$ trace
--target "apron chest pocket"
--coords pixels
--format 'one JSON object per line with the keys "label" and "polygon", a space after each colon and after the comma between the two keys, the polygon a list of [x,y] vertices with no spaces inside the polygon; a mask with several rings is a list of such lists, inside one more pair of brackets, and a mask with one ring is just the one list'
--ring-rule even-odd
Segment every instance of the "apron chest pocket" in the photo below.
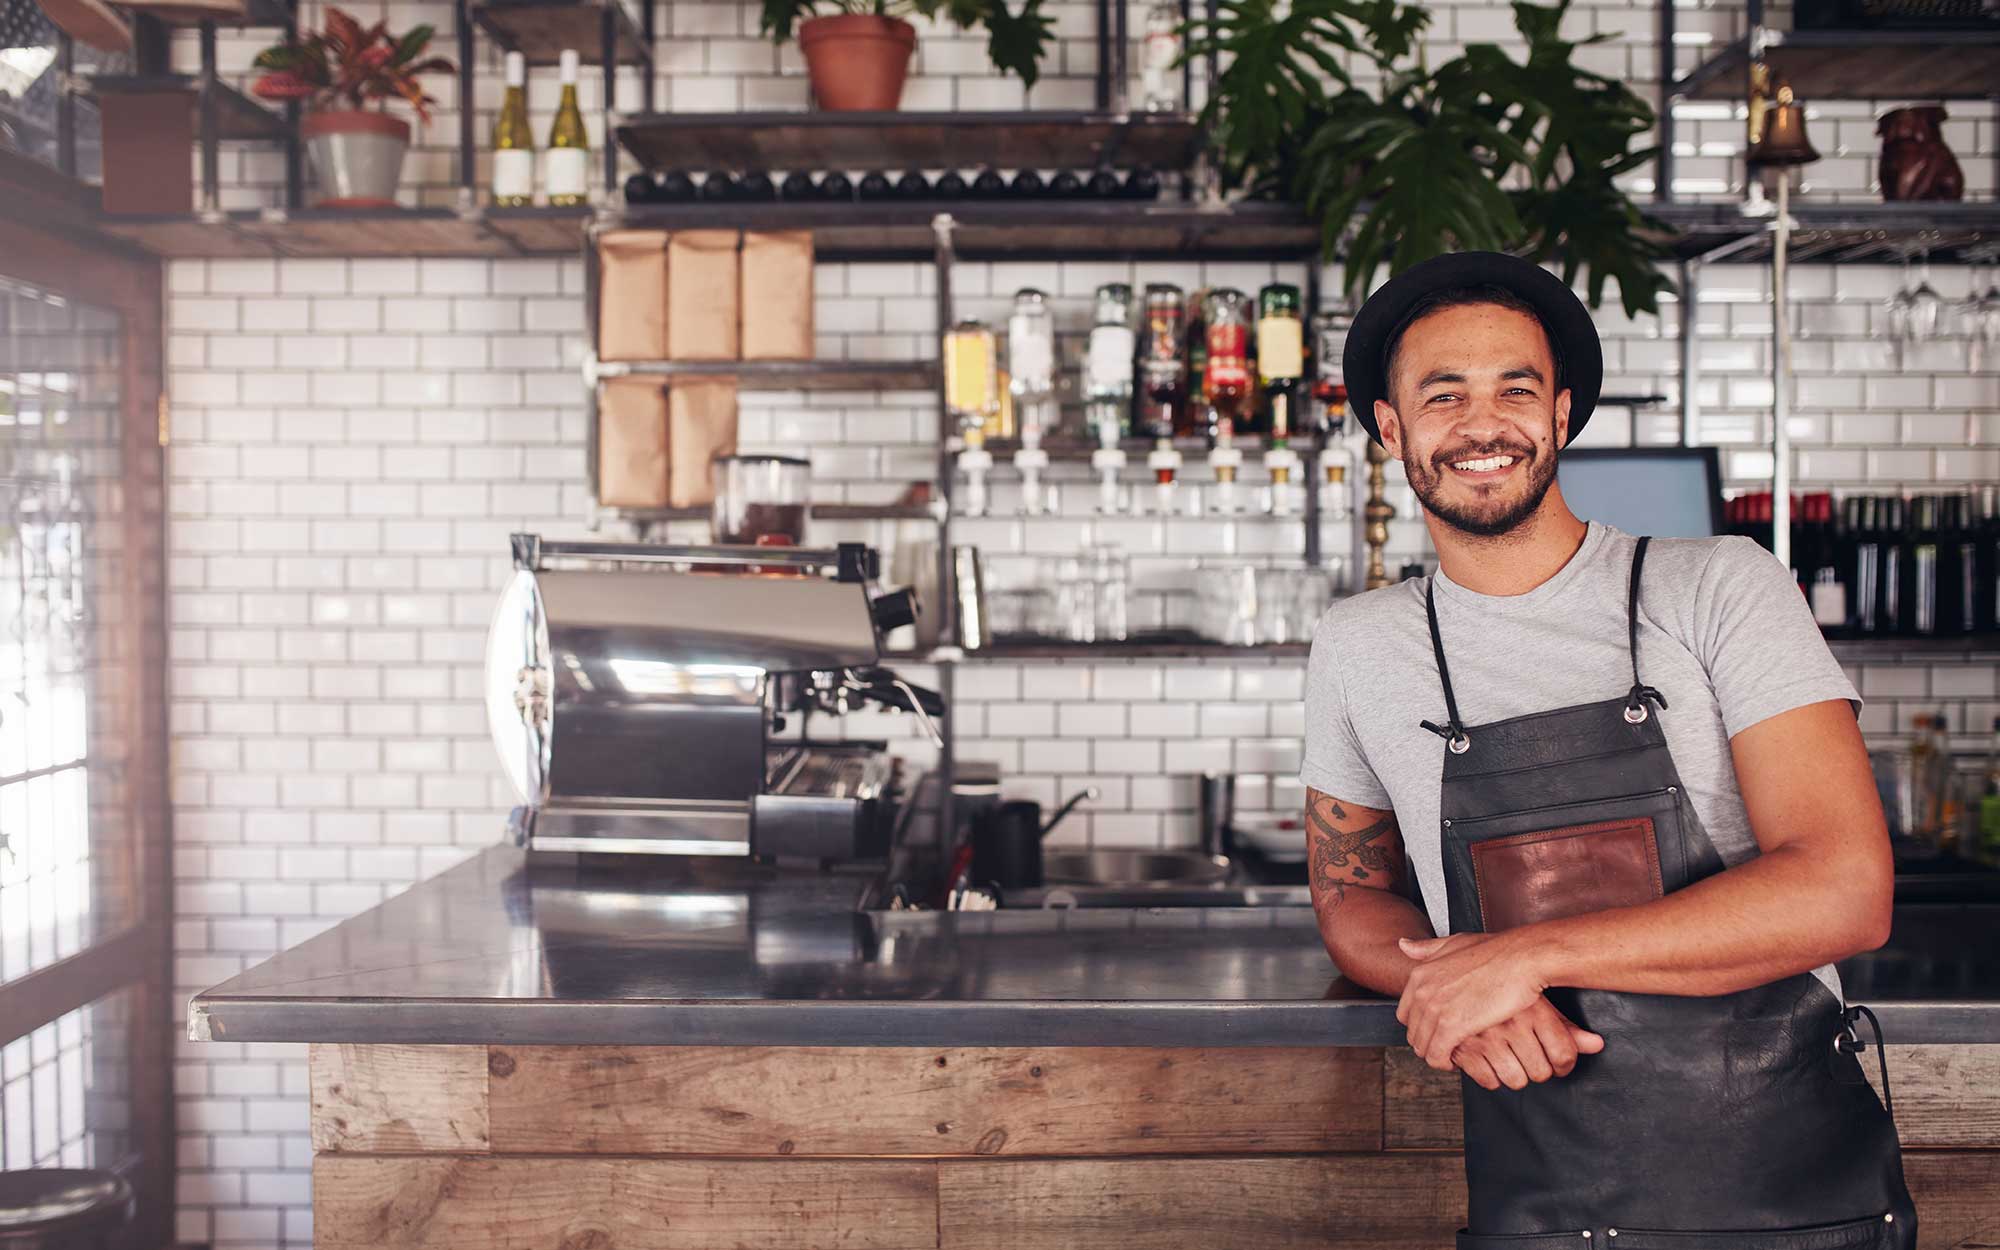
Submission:
{"label": "apron chest pocket", "polygon": [[1520,925],[1650,901],[1690,883],[1693,854],[1685,836],[1692,813],[1683,814],[1681,791],[1672,786],[1631,795],[1564,803],[1443,822],[1446,867],[1450,877],[1453,930],[1497,932]]}

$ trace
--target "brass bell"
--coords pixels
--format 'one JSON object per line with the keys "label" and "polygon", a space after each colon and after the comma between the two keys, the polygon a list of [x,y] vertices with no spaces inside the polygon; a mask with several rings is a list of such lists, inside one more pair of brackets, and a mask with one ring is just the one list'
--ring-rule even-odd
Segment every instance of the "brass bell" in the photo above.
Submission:
{"label": "brass bell", "polygon": [[1750,129],[1746,160],[1751,167],[1796,167],[1817,161],[1820,157],[1806,136],[1803,106],[1797,102],[1789,84],[1778,80],[1775,92],[1768,94],[1770,77],[1767,68],[1760,64],[1753,66],[1753,81],[1749,112]]}

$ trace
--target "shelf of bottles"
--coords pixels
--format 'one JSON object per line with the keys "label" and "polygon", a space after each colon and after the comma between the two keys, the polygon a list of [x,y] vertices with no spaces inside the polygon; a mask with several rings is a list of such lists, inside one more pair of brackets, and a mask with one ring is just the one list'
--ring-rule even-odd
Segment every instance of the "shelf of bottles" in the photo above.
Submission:
{"label": "shelf of bottles", "polygon": [[[1017,292],[1004,332],[975,320],[959,321],[945,334],[945,400],[950,422],[947,443],[962,487],[958,515],[982,516],[991,510],[990,476],[1009,469],[1019,480],[1019,508],[1030,516],[1050,511],[1047,473],[1053,462],[1086,458],[1096,479],[1096,512],[1107,515],[1318,515],[1322,484],[1339,501],[1350,478],[1343,443],[1346,394],[1339,362],[1348,320],[1335,312],[1314,315],[1311,352],[1299,286],[1272,282],[1252,297],[1233,287],[1190,293],[1175,285],[1108,283],[1095,292],[1093,322],[1083,360],[1083,428],[1070,427],[1057,407],[1054,323],[1045,293],[1031,288]],[[1185,478],[1190,459],[1206,464],[1206,496],[1194,496]],[[1126,473],[1135,464],[1145,471],[1136,489]],[[1319,477],[1309,473],[1307,460],[1318,461]]]}
{"label": "shelf of bottles", "polygon": [[[1838,500],[1830,493],[1794,495],[1790,535],[1793,573],[1828,639],[1905,647],[1917,642],[1953,650],[2000,645],[2000,487],[1988,485],[1949,494],[1894,495],[1854,494]],[[1771,548],[1772,498],[1769,492],[1753,492],[1728,501],[1726,527]]]}

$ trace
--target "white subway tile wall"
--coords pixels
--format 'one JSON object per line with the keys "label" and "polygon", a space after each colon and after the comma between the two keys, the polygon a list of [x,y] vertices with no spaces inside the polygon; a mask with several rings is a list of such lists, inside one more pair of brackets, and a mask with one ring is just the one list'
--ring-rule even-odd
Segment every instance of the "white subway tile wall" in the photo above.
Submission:
{"label": "white subway tile wall", "polygon": [[[176,979],[183,996],[226,978],[496,841],[511,794],[491,762],[481,703],[482,638],[515,529],[572,537],[586,530],[581,263],[569,260],[334,260],[177,262],[169,267],[171,699],[176,848]],[[1247,659],[1225,664],[1135,661],[965,666],[956,674],[961,754],[999,762],[1011,793],[1050,804],[1090,784],[1101,792],[1052,838],[1070,844],[1160,846],[1193,838],[1194,773],[1238,770],[1246,809],[1296,809],[1302,663]],[[1881,337],[1893,267],[1798,270],[1797,470],[1807,486],[1937,490],[2000,478],[2000,376],[1970,373],[1958,345],[1938,345],[1898,368]],[[301,1046],[179,1043],[180,1239],[224,1247],[307,1246],[311,1240],[306,1074]],[[985,549],[994,587],[1021,586],[1083,542],[1117,542],[1133,556],[1135,625],[1185,619],[1199,566],[1296,558],[1304,544],[1299,522],[1092,518],[1088,475],[1065,467],[1059,517],[970,521],[955,532]],[[745,397],[745,447],[812,453],[821,500],[882,503],[934,469],[935,406],[928,392]],[[1768,472],[1768,285],[1761,270],[1718,265],[1706,273],[1699,307],[1702,419],[1695,438],[1724,446],[1734,486]],[[655,99],[671,109],[798,108],[807,102],[800,60],[757,39],[754,5],[664,4]],[[820,354],[877,359],[925,353],[935,328],[928,266],[820,264],[816,276]],[[1298,280],[1299,266],[1055,263],[964,264],[953,276],[962,315],[998,316],[1019,285],[1049,290],[1073,365],[1097,282]],[[1941,711],[1968,748],[2000,711],[1994,663],[1915,660],[1857,666],[1870,741],[1889,742],[1919,713]],[[1655,413],[1602,412],[1588,444],[1673,441],[1679,384],[1676,322],[1604,310],[1608,390],[1669,395]],[[1024,94],[989,73],[980,38],[925,29],[905,108],[1018,108]],[[1829,158],[1810,171],[1809,196],[1870,198],[1875,152],[1870,105],[1813,102],[1814,138]],[[1680,193],[1729,193],[1740,180],[1741,125],[1731,106],[1682,107]],[[1587,55],[1650,93],[1658,62],[1652,7],[1618,2],[1573,9],[1575,30],[1628,32]],[[1090,104],[1094,7],[1055,4],[1062,40],[1025,103],[1040,108]],[[408,202],[450,204],[455,175],[453,90],[440,83],[447,101],[410,156]],[[283,163],[269,150],[228,144],[224,203],[245,207],[277,203]],[[1996,127],[1988,109],[1965,104],[1947,127],[1974,195],[1992,192]],[[1429,50],[1511,33],[1504,5],[1435,5]],[[1741,27],[1740,8],[1680,7],[1682,65]],[[1393,465],[1391,567],[1426,553],[1415,505]],[[451,27],[450,6],[398,3],[347,5],[361,17]],[[895,738],[915,761],[929,755],[905,718],[868,712],[851,732]],[[497,54],[481,39],[478,134],[498,103]],[[820,533],[893,545],[919,526],[841,525]],[[223,67],[239,77],[261,38],[223,31]],[[1324,531],[1329,552],[1351,551],[1352,522],[1332,518]],[[1933,278],[1948,301],[1966,294],[1966,271],[1941,268]],[[555,92],[539,75],[530,101],[544,129]],[[594,143],[601,139],[594,74],[582,86]],[[1003,474],[995,504],[1015,499]]]}

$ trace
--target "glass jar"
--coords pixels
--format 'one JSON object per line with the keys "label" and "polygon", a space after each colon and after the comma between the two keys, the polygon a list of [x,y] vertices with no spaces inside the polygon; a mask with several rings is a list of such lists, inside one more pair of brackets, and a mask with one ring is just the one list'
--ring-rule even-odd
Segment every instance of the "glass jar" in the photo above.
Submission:
{"label": "glass jar", "polygon": [[1172,438],[1178,415],[1185,403],[1186,365],[1183,355],[1185,307],[1183,290],[1173,284],[1148,284],[1145,293],[1145,322],[1140,350],[1140,376],[1144,389],[1144,433],[1156,438]]}
{"label": "glass jar", "polygon": [[769,455],[729,455],[716,457],[712,463],[713,496],[712,529],[714,541],[723,544],[754,545],[804,545],[810,476],[810,462],[799,458]]}

